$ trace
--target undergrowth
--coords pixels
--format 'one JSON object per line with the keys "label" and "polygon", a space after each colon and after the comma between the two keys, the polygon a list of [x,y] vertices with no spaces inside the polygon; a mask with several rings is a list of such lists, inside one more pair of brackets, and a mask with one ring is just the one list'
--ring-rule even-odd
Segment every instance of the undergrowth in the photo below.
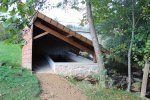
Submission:
{"label": "undergrowth", "polygon": [[90,100],[146,100],[143,98],[139,97],[139,96],[132,93],[130,93],[124,90],[115,89],[111,88],[107,89],[100,86],[99,84],[93,85],[86,81],[77,81],[72,77],[68,77],[67,79],[72,83],[82,89],[84,93],[89,99]]}

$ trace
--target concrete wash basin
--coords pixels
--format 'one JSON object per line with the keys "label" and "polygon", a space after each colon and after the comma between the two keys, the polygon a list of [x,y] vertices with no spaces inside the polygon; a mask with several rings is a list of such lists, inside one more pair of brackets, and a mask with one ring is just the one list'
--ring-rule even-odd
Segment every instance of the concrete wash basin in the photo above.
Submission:
{"label": "concrete wash basin", "polygon": [[52,73],[64,75],[89,75],[95,73],[97,73],[98,68],[97,67],[97,63],[92,63],[94,62],[90,60],[81,56],[77,56],[77,55],[70,52],[66,52],[64,56],[62,57],[60,56],[54,59],[52,59],[54,58],[47,55],[45,56],[41,59],[41,56],[39,60],[38,58],[37,61],[33,68],[36,68],[34,69],[32,70],[35,71],[38,73]]}

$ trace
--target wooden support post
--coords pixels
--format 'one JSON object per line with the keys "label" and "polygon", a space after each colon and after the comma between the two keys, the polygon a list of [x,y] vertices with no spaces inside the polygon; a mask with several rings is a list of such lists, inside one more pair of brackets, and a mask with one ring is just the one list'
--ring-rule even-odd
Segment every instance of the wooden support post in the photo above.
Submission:
{"label": "wooden support post", "polygon": [[94,52],[93,58],[93,62],[96,63],[97,63],[96,54]]}
{"label": "wooden support post", "polygon": [[143,77],[141,91],[141,97],[145,97],[147,85],[148,77],[150,64],[148,60],[145,60],[145,66],[143,70]]}

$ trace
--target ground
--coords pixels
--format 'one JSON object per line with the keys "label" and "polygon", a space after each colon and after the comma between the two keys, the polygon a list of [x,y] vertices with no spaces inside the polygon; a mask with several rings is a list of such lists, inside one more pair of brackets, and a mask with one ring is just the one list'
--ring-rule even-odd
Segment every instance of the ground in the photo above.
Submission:
{"label": "ground", "polygon": [[63,78],[57,75],[51,74],[38,74],[35,76],[37,76],[41,84],[42,90],[42,92],[40,96],[42,100],[87,100],[87,97],[82,93],[80,89],[73,85]]}

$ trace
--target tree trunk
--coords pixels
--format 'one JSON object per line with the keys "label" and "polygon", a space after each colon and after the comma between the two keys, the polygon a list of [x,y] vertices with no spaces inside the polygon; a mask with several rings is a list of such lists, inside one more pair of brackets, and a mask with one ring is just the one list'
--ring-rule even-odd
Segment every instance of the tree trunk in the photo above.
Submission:
{"label": "tree trunk", "polygon": [[[101,48],[98,41],[98,37],[97,37],[94,25],[92,15],[91,5],[90,0],[87,0],[86,2],[87,14],[90,30],[90,31],[92,39],[95,52],[95,54],[96,56],[99,69],[99,72],[102,74],[102,73],[105,69],[103,60],[103,56],[101,50]],[[103,75],[99,75],[103,77],[100,77],[104,79],[102,80],[105,80],[105,74],[107,73],[104,73]]]}
{"label": "tree trunk", "polygon": [[128,84],[127,91],[130,91],[131,87],[131,58],[132,48],[134,37],[135,23],[135,19],[134,10],[134,6],[135,2],[136,1],[132,0],[132,35],[130,44],[128,52]]}
{"label": "tree trunk", "polygon": [[141,91],[141,97],[145,97],[147,85],[148,77],[150,64],[148,60],[146,58],[145,60],[145,66],[143,70],[143,77]]}

